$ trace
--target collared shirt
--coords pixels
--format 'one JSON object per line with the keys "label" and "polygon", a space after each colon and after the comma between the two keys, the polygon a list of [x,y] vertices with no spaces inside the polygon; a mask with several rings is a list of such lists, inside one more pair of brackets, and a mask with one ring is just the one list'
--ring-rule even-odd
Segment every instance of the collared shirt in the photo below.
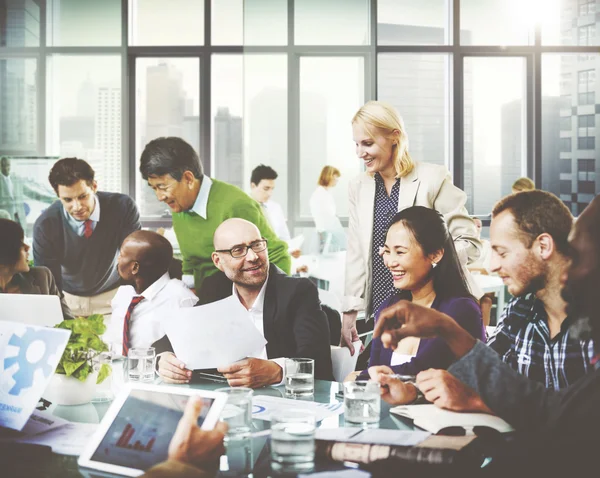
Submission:
{"label": "collared shirt", "polygon": [[[85,221],[80,221],[76,219],[68,213],[63,206],[63,212],[69,226],[75,233],[81,237],[85,236],[84,235],[85,227]],[[93,210],[89,218],[92,222],[92,230],[95,230],[95,228],[100,219],[100,204],[97,196],[94,195],[95,205]]]}
{"label": "collared shirt", "polygon": [[140,294],[137,294],[133,286],[129,285],[119,287],[117,292],[111,303],[112,309],[112,317],[106,333],[106,341],[113,345],[113,350],[120,351],[122,347],[122,338],[125,315],[133,297],[141,295],[145,298],[133,310],[130,320],[130,347],[149,347],[156,341],[165,335],[162,320],[168,320],[173,310],[184,307],[192,307],[197,303],[198,299],[182,282],[176,279],[171,279],[167,272]]}
{"label": "collared shirt", "polygon": [[265,203],[261,203],[264,213],[271,227],[277,236],[284,241],[289,242],[291,237],[283,210],[280,204],[272,200],[270,200]]}
{"label": "collared shirt", "polygon": [[196,200],[191,210],[200,216],[204,219],[207,219],[207,211],[208,201],[210,190],[212,186],[212,179],[204,174],[201,184]]}
{"label": "collared shirt", "polygon": [[593,369],[591,362],[594,355],[593,340],[575,340],[569,336],[569,328],[573,321],[569,316],[561,323],[561,331],[551,340],[547,321],[548,317],[543,304],[533,293],[525,296],[513,299],[505,308],[494,336],[489,340],[488,345],[501,355],[503,361],[521,374],[541,383],[548,388],[558,390],[566,388]]}
{"label": "collared shirt", "polygon": [[[249,318],[264,338],[264,322],[263,318],[265,297],[268,280],[268,275],[267,279],[263,285],[257,297],[251,307],[247,310]],[[266,346],[260,350],[250,355],[251,357],[276,362],[285,372],[285,358],[280,358],[268,359]],[[234,283],[232,288],[233,294],[240,302],[243,305]],[[280,384],[284,383],[285,378],[285,374],[282,374],[282,381],[278,383]]]}
{"label": "collared shirt", "polygon": [[395,292],[391,273],[384,265],[383,258],[379,253],[379,249],[384,246],[387,230],[393,217],[398,211],[400,179],[396,179],[389,197],[384,183],[379,173],[375,173],[374,177],[376,185],[375,199],[374,204],[372,250],[372,301],[370,310],[373,312],[377,311],[382,303]]}

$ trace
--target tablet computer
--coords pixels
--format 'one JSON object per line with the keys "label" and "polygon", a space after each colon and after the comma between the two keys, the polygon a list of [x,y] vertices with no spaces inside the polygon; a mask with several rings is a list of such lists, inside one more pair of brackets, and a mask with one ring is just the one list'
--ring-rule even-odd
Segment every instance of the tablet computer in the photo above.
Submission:
{"label": "tablet computer", "polygon": [[153,466],[167,459],[169,445],[190,396],[202,396],[203,404],[198,424],[201,428],[207,430],[214,428],[225,405],[228,396],[224,393],[172,386],[145,384],[129,384],[113,402],[93,436],[78,459],[79,466],[134,477],[140,475]]}

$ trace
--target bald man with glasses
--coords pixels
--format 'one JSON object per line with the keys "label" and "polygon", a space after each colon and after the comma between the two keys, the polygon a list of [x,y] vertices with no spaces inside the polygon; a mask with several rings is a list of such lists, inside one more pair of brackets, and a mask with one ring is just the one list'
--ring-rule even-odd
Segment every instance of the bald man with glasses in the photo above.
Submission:
{"label": "bald man with glasses", "polygon": [[[257,350],[253,356],[217,370],[225,376],[230,386],[243,386],[255,388],[283,383],[283,362],[285,358],[296,357],[311,358],[315,360],[315,379],[333,380],[328,323],[319,301],[317,288],[308,279],[290,277],[268,261],[268,241],[262,237],[258,228],[250,222],[239,218],[225,220],[215,231],[212,258],[214,265],[232,282],[231,291],[248,313],[248,318],[265,337],[267,344],[262,350]],[[158,369],[163,381],[170,383],[189,383],[193,373],[172,353],[169,343],[160,355]]]}

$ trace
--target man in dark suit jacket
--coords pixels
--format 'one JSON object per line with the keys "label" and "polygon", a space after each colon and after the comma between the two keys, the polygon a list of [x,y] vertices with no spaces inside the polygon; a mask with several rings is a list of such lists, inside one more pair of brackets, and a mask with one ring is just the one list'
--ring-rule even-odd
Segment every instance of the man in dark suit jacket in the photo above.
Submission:
{"label": "man in dark suit jacket", "polygon": [[[274,265],[269,265],[267,243],[255,225],[243,219],[233,218],[222,223],[215,232],[212,259],[216,266],[233,284],[227,295],[227,283],[222,275],[215,275],[203,288],[212,289],[214,299],[222,298],[233,293],[248,312],[249,318],[264,336],[267,342],[266,347],[251,357],[219,369],[231,386],[247,386],[255,388],[280,383],[284,380],[283,363],[285,357],[300,357],[315,359],[315,378],[332,380],[332,370],[328,322],[319,302],[317,289],[308,279],[289,277]],[[158,367],[159,373],[166,383],[188,383],[192,374],[174,355],[167,338],[155,344],[160,357]]]}

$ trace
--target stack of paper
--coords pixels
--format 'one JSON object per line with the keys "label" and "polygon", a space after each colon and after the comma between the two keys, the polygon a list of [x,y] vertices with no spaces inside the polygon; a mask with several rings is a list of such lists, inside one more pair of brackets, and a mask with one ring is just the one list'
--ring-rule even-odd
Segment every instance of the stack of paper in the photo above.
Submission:
{"label": "stack of paper", "polygon": [[443,428],[459,426],[467,429],[471,429],[475,426],[485,426],[493,428],[501,432],[509,432],[514,430],[508,423],[499,417],[493,415],[481,413],[460,413],[442,409],[432,404],[426,404],[422,405],[410,405],[400,406],[390,409],[390,412],[413,420],[415,425],[432,433],[437,433]]}

